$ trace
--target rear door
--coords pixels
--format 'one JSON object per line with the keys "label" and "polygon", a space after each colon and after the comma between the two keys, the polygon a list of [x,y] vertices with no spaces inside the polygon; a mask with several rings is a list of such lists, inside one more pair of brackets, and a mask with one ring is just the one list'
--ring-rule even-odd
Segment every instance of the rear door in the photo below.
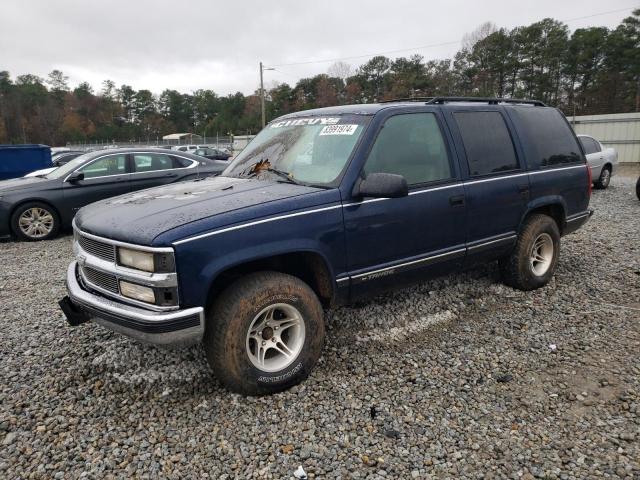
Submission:
{"label": "rear door", "polygon": [[510,126],[509,120],[499,108],[486,110],[461,108],[450,110],[450,117],[454,133],[460,145],[461,163],[466,171],[464,185],[467,204],[467,264],[479,260],[483,261],[503,255],[515,244],[517,229],[527,207],[530,192],[529,181],[524,162],[518,154]]}
{"label": "rear door", "polygon": [[151,152],[131,153],[131,168],[132,172],[130,184],[131,191],[135,191],[171,183],[178,180],[184,175],[185,169],[192,165],[196,161],[178,158],[168,154]]}
{"label": "rear door", "polygon": [[127,164],[127,154],[119,153],[106,155],[98,158],[76,170],[84,174],[84,179],[73,183],[65,181],[63,187],[63,193],[66,205],[72,209],[73,215],[79,209],[84,206],[97,201],[129,192],[129,174]]}

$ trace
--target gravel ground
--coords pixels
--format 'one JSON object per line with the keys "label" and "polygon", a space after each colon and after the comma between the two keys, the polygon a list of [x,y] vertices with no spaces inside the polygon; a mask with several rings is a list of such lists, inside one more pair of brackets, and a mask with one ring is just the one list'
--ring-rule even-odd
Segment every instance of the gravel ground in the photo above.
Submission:
{"label": "gravel ground", "polygon": [[282,394],[261,398],[246,398],[226,392],[213,380],[200,347],[175,352],[142,345],[89,323],[75,329],[66,326],[55,302],[64,294],[63,276],[72,253],[69,236],[45,243],[5,243],[0,246],[0,478],[102,478],[138,476],[144,478],[291,478],[301,464],[311,478],[640,478],[640,202],[634,197],[632,177],[615,177],[608,191],[595,191],[592,202],[597,213],[582,231],[563,239],[560,266],[554,281],[542,290],[525,293],[500,285],[495,265],[426,283],[348,308],[327,312],[328,340],[322,360],[306,383]]}

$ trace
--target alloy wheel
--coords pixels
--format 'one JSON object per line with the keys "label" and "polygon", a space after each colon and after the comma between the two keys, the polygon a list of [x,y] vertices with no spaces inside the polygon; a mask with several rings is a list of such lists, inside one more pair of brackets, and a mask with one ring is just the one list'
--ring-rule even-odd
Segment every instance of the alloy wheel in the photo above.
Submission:
{"label": "alloy wheel", "polygon": [[281,302],[267,307],[260,311],[253,319],[246,337],[246,352],[252,364],[261,371],[268,372],[275,372],[283,370],[293,363],[298,356],[304,345],[305,339],[305,324],[301,314],[295,307]]}
{"label": "alloy wheel", "polygon": [[22,233],[29,238],[36,239],[42,238],[48,236],[52,231],[54,227],[54,216],[48,211],[39,207],[35,207],[24,210],[18,220],[18,225]]}

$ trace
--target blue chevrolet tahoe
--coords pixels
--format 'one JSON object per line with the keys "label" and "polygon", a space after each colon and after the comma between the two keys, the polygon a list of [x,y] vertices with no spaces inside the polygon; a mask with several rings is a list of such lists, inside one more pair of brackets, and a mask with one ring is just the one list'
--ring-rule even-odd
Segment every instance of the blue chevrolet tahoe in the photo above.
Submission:
{"label": "blue chevrolet tahoe", "polygon": [[576,230],[588,220],[591,179],[580,144],[562,113],[537,101],[441,97],[428,100],[331,107],[285,115],[268,124],[219,177],[190,181],[113,198],[82,208],[74,221],[74,260],[67,272],[68,296],[59,302],[71,326],[90,320],[145,342],[176,345],[203,342],[209,363],[219,380],[232,391],[253,395],[282,391],[307,377],[321,355],[324,337],[323,310],[382,290],[464,268],[479,262],[498,261],[506,284],[526,291],[547,285],[557,266],[561,237]]}

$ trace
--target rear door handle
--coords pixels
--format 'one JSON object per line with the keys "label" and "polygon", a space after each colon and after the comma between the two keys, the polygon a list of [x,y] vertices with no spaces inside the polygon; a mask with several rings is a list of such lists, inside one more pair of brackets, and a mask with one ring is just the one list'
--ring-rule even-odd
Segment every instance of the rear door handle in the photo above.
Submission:
{"label": "rear door handle", "polygon": [[465,196],[463,195],[457,195],[449,198],[449,202],[451,206],[463,206],[465,202]]}
{"label": "rear door handle", "polygon": [[526,194],[529,193],[529,189],[530,189],[528,184],[520,184],[522,185],[518,185],[518,192],[522,194]]}

